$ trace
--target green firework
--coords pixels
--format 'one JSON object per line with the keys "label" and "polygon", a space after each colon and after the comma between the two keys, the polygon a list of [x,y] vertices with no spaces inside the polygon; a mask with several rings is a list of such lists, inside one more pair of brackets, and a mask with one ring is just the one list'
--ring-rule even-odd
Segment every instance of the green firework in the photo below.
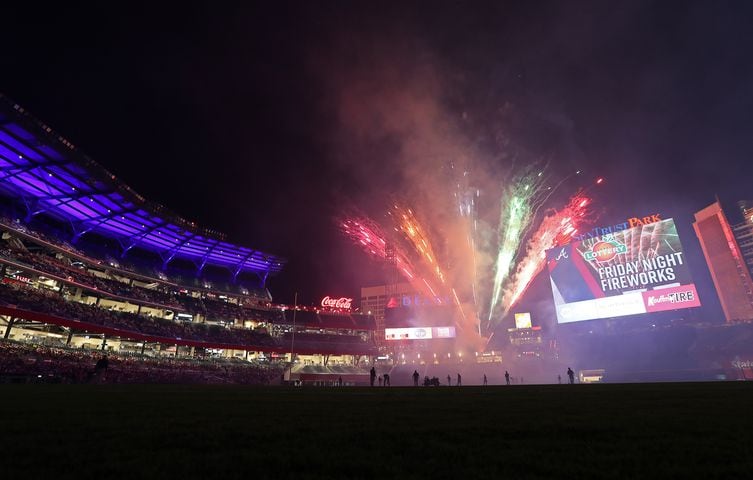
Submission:
{"label": "green firework", "polygon": [[531,175],[525,175],[517,179],[504,193],[501,200],[501,205],[496,258],[494,265],[494,276],[492,286],[492,292],[489,309],[489,322],[498,309],[503,285],[508,278],[513,266],[522,241],[530,226],[537,209],[537,199],[540,188],[542,173]]}

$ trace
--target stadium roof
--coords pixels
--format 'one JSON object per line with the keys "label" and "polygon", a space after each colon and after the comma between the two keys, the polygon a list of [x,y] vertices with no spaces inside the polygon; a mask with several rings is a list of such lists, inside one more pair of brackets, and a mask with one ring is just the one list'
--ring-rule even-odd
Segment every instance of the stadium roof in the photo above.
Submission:
{"label": "stadium roof", "polygon": [[66,222],[72,227],[74,241],[80,236],[90,232],[117,240],[125,253],[136,247],[159,254],[165,267],[175,258],[192,261],[200,272],[207,264],[228,268],[235,278],[239,273],[249,271],[266,278],[267,274],[280,272],[286,261],[280,257],[226,242],[223,233],[205,229],[170,212],[163,206],[147,200],[120,181],[112,174],[82,153],[70,142],[30,115],[21,107],[0,93],[0,190],[22,200],[26,206],[29,218],[39,214],[45,214]]}

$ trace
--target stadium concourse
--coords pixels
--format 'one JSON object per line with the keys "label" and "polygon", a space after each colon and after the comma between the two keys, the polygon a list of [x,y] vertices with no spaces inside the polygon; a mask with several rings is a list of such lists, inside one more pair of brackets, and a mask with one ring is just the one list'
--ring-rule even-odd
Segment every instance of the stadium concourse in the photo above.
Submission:
{"label": "stadium concourse", "polygon": [[104,353],[112,360],[108,381],[216,381],[246,383],[266,383],[300,379],[299,369],[310,382],[333,382],[342,378],[350,384],[368,383],[368,370],[364,365],[376,355],[374,317],[336,308],[310,308],[275,304],[266,284],[268,278],[280,272],[286,262],[282,257],[229,243],[223,234],[196,225],[143,198],[63,138],[9,99],[0,94],[0,319],[3,377],[19,380],[26,370],[31,380],[67,381],[92,379],[80,371],[92,368]]}
{"label": "stadium concourse", "polygon": [[[294,346],[297,360],[309,368],[315,365],[321,371],[308,373],[307,377],[312,383],[330,381],[345,376],[347,383],[366,383],[368,371],[358,365],[376,352],[373,340],[373,317],[345,312],[317,310],[299,307],[293,316],[293,308],[275,304],[257,292],[255,296],[207,289],[194,290],[158,279],[132,275],[122,268],[102,268],[103,263],[78,252],[73,256],[61,246],[43,239],[34,231],[6,218],[0,220],[3,236],[0,242],[0,326],[4,339],[51,347],[45,358],[56,352],[65,357],[76,351],[75,357],[92,366],[99,354],[124,355],[128,357],[204,359],[212,364],[235,359],[284,371],[291,362],[291,351]],[[127,379],[128,374],[112,378]],[[188,378],[181,373],[175,378]]]}

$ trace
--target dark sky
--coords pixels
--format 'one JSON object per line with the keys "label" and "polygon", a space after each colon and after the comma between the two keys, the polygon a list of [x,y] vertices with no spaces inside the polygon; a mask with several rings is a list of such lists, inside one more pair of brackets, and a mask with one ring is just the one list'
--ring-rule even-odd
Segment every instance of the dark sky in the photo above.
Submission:
{"label": "dark sky", "polygon": [[[373,214],[385,205],[389,196],[411,193],[422,169],[446,163],[447,157],[477,155],[489,169],[506,168],[511,160],[546,159],[555,175],[579,169],[608,178],[600,197],[603,224],[612,224],[635,214],[658,212],[675,217],[688,252],[700,252],[691,227],[692,213],[713,201],[715,193],[730,201],[750,197],[753,170],[753,3],[741,1],[701,2],[306,2],[174,4],[170,5],[100,2],[46,6],[31,1],[4,7],[1,90],[58,131],[140,193],[187,218],[227,233],[230,240],[289,258],[287,270],[269,284],[277,300],[290,302],[296,290],[310,304],[325,294],[357,296],[360,286],[378,282],[382,271],[337,233],[332,217],[352,205]],[[701,259],[690,265],[700,282],[709,281]]]}

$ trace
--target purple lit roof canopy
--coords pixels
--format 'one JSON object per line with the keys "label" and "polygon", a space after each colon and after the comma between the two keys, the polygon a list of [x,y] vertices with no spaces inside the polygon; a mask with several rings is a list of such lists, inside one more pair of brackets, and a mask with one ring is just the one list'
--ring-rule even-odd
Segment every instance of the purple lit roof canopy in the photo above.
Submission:
{"label": "purple lit roof canopy", "polygon": [[162,260],[164,269],[174,259],[189,260],[196,265],[198,275],[207,265],[228,268],[234,281],[241,272],[252,272],[259,276],[262,287],[268,275],[278,273],[283,267],[286,260],[273,255],[225,242],[222,234],[198,227],[195,223],[182,219],[162,206],[146,200],[120,181],[112,174],[78,151],[70,142],[31,116],[11,100],[0,94],[0,190],[23,202],[26,208],[28,220],[39,214],[46,214],[69,223],[73,233],[72,242],[90,232],[118,240],[124,256],[134,247],[157,253]]}

